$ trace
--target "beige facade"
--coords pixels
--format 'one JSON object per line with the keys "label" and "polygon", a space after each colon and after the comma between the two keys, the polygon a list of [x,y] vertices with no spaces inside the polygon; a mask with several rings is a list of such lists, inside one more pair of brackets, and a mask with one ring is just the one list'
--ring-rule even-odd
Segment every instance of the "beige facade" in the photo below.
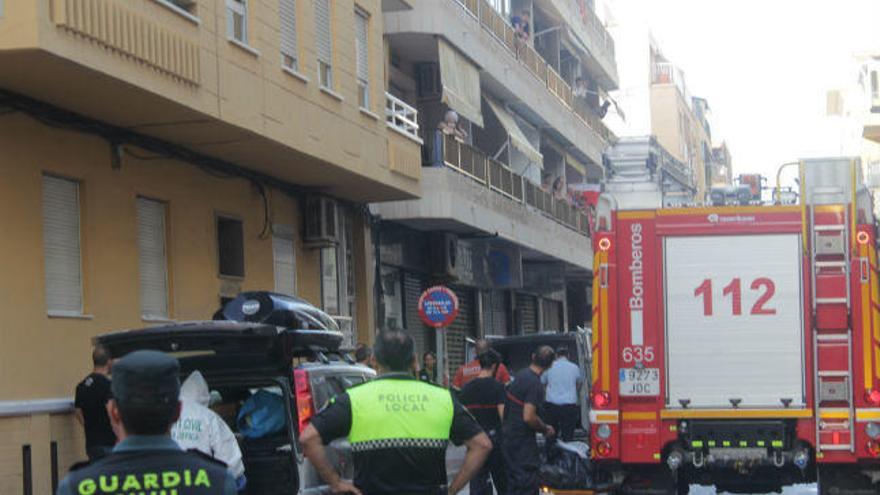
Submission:
{"label": "beige facade", "polygon": [[651,126],[659,144],[672,154],[674,158],[689,166],[693,172],[697,201],[702,203],[707,191],[706,167],[711,156],[711,140],[695,114],[687,98],[676,84],[663,82],[653,84],[650,91],[651,113]]}
{"label": "beige facade", "polygon": [[[5,278],[0,290],[0,374],[0,493],[21,493],[27,485],[37,494],[48,494],[73,461],[84,458],[82,431],[70,414],[74,385],[90,370],[90,338],[105,331],[211,317],[223,298],[245,290],[285,289],[351,321],[357,342],[370,340],[374,325],[372,240],[364,202],[414,198],[419,194],[420,144],[409,121],[417,121],[414,110],[386,100],[382,32],[382,7],[407,8],[406,1],[334,0],[323,24],[314,1],[250,0],[246,2],[147,0],[0,0],[0,204],[5,232],[0,240],[0,268]],[[160,207],[163,287],[158,296],[164,315],[146,314],[141,204],[145,199]],[[74,301],[81,305],[74,311],[52,309],[69,294],[59,291],[46,252],[58,232],[71,232],[78,250],[65,267],[78,272]],[[342,235],[336,244],[320,248],[304,243],[306,204],[313,197],[333,198]],[[242,273],[221,275],[221,216],[240,226]],[[76,201],[60,209],[47,198],[58,179]],[[54,228],[63,219],[75,221],[73,231]]]}

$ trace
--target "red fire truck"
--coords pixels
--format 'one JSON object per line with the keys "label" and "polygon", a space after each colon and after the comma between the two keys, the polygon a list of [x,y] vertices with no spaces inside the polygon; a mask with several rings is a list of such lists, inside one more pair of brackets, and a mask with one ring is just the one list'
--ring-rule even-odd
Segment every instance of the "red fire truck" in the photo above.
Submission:
{"label": "red fire truck", "polygon": [[799,162],[801,192],[798,204],[661,207],[664,202],[631,179],[611,180],[600,198],[595,222],[590,433],[595,468],[619,481],[622,493],[686,493],[690,484],[715,485],[718,489],[737,493],[775,491],[786,485],[818,481],[820,493],[876,493],[880,472],[880,307],[875,222],[870,195],[862,185],[858,159],[824,159]]}

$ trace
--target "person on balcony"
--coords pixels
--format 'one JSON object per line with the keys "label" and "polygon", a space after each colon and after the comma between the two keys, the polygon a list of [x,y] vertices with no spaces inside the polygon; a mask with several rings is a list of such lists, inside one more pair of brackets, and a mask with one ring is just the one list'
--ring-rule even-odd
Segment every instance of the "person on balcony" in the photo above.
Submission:
{"label": "person on balcony", "polygon": [[527,10],[523,10],[520,15],[515,15],[511,16],[511,24],[515,31],[516,38],[527,44],[530,36],[530,15]]}
{"label": "person on balcony", "polygon": [[565,199],[566,195],[566,188],[564,176],[560,175],[554,181],[552,187],[552,192],[554,196],[558,199]]}
{"label": "person on balcony", "polygon": [[459,122],[459,115],[453,110],[448,110],[445,114],[444,119],[438,124],[438,128],[444,135],[453,135],[457,138],[463,141],[467,139],[467,133],[461,126]]}
{"label": "person on balcony", "polygon": [[573,96],[580,98],[586,98],[589,93],[589,90],[585,79],[581,77],[577,77],[575,81],[573,92]]}

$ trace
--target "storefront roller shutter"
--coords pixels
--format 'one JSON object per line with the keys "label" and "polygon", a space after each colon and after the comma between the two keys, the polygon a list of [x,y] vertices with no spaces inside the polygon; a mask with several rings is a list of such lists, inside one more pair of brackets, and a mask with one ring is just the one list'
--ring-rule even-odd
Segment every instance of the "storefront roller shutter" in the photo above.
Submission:
{"label": "storefront roller shutter", "polygon": [[458,316],[451,326],[445,330],[447,333],[447,349],[449,364],[450,375],[454,375],[455,371],[465,362],[465,337],[476,337],[476,291],[472,289],[461,287],[451,287],[458,297],[460,310]]}
{"label": "storefront roller shutter", "polygon": [[422,354],[426,351],[434,348],[434,344],[431,338],[430,329],[424,325],[418,313],[418,301],[422,292],[426,288],[426,284],[421,276],[410,272],[406,272],[402,274],[402,282],[404,297],[404,312],[405,328],[407,332],[413,337],[420,362]]}
{"label": "storefront roller shutter", "polygon": [[537,318],[537,304],[536,297],[528,294],[516,293],[516,309],[519,316],[519,323],[523,334],[536,333],[538,329]]}

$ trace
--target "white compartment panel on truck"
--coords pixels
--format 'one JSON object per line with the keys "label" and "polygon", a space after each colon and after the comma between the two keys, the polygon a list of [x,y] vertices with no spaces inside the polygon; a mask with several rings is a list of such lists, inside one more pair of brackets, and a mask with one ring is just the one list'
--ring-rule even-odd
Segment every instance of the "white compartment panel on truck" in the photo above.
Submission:
{"label": "white compartment panel on truck", "polygon": [[664,239],[667,361],[667,395],[669,408],[782,408],[787,401],[791,407],[801,407],[805,404],[802,263],[800,235],[769,235],[739,235],[668,237]]}

